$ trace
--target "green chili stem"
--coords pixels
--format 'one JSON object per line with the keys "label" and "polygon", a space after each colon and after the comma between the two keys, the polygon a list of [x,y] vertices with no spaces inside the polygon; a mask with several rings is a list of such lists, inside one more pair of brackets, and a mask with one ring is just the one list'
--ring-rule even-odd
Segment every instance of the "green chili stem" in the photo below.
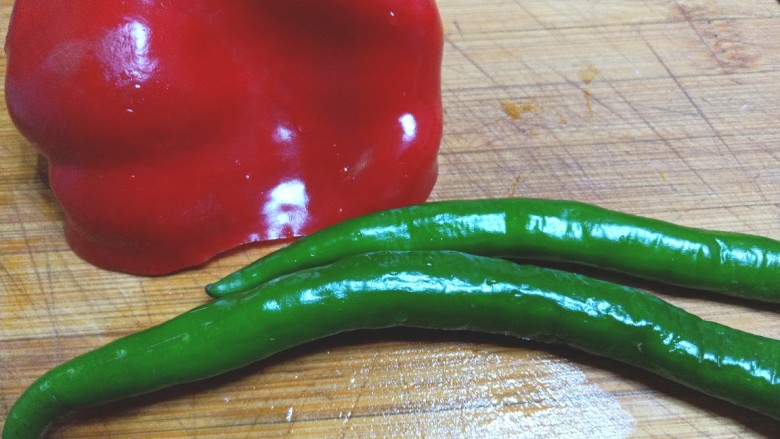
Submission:
{"label": "green chili stem", "polygon": [[93,406],[179,384],[209,377],[243,366],[293,346],[341,332],[359,329],[400,326],[479,331],[565,344],[642,368],[700,391],[780,419],[780,342],[702,320],[651,295],[634,289],[570,273],[516,264],[503,260],[452,252],[382,252],[349,257],[327,266],[301,271],[270,281],[258,289],[216,300],[150,329],[125,337],[54,368],[32,384],[9,412],[2,439],[38,438],[55,417],[72,409]]}
{"label": "green chili stem", "polygon": [[763,301],[780,302],[780,289],[776,286],[780,275],[780,242],[765,237],[684,227],[663,221],[631,215],[573,201],[514,198],[446,201],[383,211],[352,219],[322,230],[268,255],[208,286],[208,295],[218,297],[252,288],[283,274],[328,263],[348,255],[385,250],[454,250],[483,255],[575,263],[605,269],[659,282]]}

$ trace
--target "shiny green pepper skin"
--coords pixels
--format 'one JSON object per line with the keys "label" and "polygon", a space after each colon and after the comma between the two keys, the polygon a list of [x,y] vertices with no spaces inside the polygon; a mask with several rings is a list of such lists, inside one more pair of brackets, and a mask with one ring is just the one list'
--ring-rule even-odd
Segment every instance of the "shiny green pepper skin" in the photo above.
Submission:
{"label": "shiny green pepper skin", "polygon": [[764,237],[691,228],[653,219],[626,214],[575,201],[511,198],[444,201],[378,212],[343,222],[301,239],[208,286],[207,293],[216,297],[251,288],[277,276],[304,268],[322,265],[348,255],[384,250],[454,250],[483,255],[575,263],[602,268],[668,284],[716,292],[750,299],[772,302],[780,302],[780,289],[776,286],[780,275],[780,242]]}
{"label": "shiny green pepper skin", "polygon": [[347,257],[328,266],[304,270],[269,281],[258,289],[230,295],[196,308],[158,326],[115,341],[54,368],[32,384],[11,409],[3,431],[3,439],[38,438],[55,418],[72,409],[91,406],[221,374],[306,342],[349,330],[398,326],[479,331],[565,344],[633,365],[711,395],[780,419],[780,341],[746,333],[704,320],[639,290],[566,272],[516,264],[503,260],[448,251],[432,252],[380,252]]}

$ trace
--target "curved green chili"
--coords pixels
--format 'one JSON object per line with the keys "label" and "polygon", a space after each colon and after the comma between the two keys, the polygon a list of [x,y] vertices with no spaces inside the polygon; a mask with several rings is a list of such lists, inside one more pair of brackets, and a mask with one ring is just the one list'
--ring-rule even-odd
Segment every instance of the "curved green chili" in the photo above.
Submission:
{"label": "curved green chili", "polygon": [[780,242],[768,238],[744,234],[712,231],[681,226],[658,220],[634,216],[574,201],[514,198],[446,201],[378,212],[343,222],[303,238],[208,286],[207,293],[215,298],[251,288],[282,274],[331,262],[347,255],[384,250],[455,250],[490,256],[504,256],[583,264],[620,272],[647,279],[747,298],[773,302],[780,302]]}
{"label": "curved green chili", "polygon": [[780,342],[703,320],[639,290],[565,272],[515,264],[508,261],[453,252],[382,252],[347,257],[328,266],[301,271],[270,281],[258,289],[212,301],[153,328],[125,337],[67,362],[46,373],[28,388],[10,411],[3,432],[3,439],[38,438],[55,418],[72,409],[94,405],[220,374],[305,342],[349,330],[398,326],[474,330],[529,338],[545,342],[564,343],[595,354],[606,356],[647,370],[706,393],[780,419]]}

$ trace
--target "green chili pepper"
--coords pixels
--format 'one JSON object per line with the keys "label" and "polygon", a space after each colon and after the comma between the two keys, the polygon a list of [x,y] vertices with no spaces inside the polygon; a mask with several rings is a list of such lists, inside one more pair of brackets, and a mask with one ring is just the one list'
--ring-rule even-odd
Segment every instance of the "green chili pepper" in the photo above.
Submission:
{"label": "green chili pepper", "polygon": [[527,258],[588,265],[674,285],[712,291],[745,298],[773,302],[780,302],[780,242],[768,238],[744,234],[711,231],[681,226],[658,220],[635,216],[573,201],[516,198],[445,201],[378,212],[340,223],[301,239],[206,287],[208,293],[215,298],[251,288],[277,276],[304,268],[322,265],[351,254],[388,250],[455,250],[482,255]]}
{"label": "green chili pepper", "polygon": [[31,385],[15,404],[6,421],[2,439],[38,438],[55,418],[74,408],[88,407],[182,383],[206,378],[240,367],[301,343],[349,330],[401,326],[482,331],[569,345],[633,365],[706,393],[780,419],[780,342],[703,320],[652,295],[634,289],[570,273],[512,263],[504,260],[445,251],[441,252],[381,252],[348,257],[330,265],[297,272],[270,281],[258,289],[212,301],[160,325],[113,342],[52,369]]}

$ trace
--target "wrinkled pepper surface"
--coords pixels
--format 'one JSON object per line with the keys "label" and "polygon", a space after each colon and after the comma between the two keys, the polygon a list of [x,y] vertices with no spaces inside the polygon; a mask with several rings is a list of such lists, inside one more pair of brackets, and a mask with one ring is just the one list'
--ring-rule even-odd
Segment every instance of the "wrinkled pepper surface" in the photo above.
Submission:
{"label": "wrinkled pepper surface", "polygon": [[434,0],[132,0],[109,2],[102,0],[16,0],[6,42],[7,61],[6,96],[10,116],[20,131],[47,160],[50,185],[63,210],[65,234],[72,248],[87,261],[104,268],[140,274],[164,274],[203,263],[215,255],[245,243],[300,236],[359,214],[425,201],[436,181],[436,161],[442,128],[440,73],[443,38],[440,18]]}

